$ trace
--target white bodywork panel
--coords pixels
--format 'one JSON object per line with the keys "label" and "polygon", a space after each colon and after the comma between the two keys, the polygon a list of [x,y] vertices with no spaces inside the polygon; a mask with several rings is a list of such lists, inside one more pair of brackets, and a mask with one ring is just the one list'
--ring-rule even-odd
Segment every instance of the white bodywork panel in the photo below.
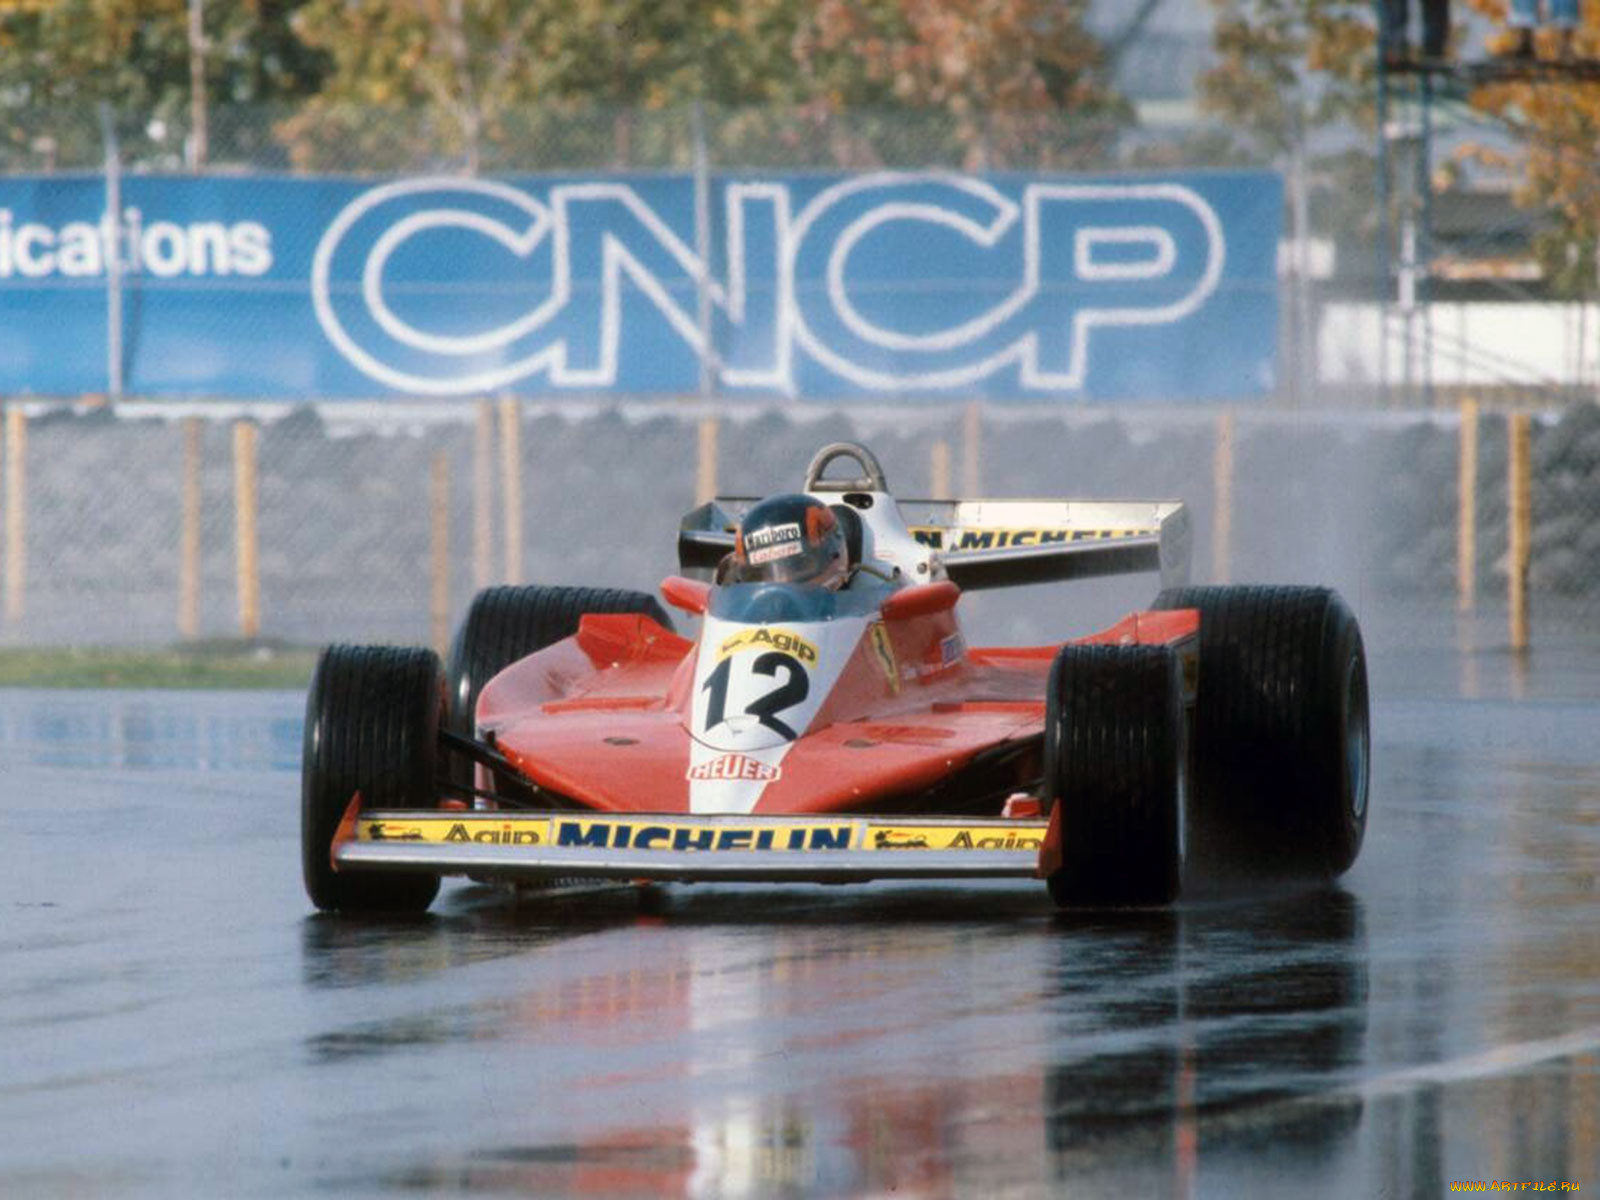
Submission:
{"label": "white bodywork panel", "polygon": [[[699,813],[750,813],[768,784],[780,776],[784,756],[807,728],[828,697],[870,622],[867,616],[837,618],[829,621],[752,624],[725,621],[706,615],[698,647],[691,708],[690,812]],[[726,759],[744,769],[716,778],[715,764]]]}

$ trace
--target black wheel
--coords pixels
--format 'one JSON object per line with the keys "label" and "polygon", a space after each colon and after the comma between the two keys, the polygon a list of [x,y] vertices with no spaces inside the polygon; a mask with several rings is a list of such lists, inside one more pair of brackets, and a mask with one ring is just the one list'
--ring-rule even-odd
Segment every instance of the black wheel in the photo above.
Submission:
{"label": "black wheel", "polygon": [[1156,598],[1154,609],[1198,608],[1201,615],[1198,693],[1194,720],[1195,762],[1191,821],[1194,856],[1200,867],[1216,874],[1334,877],[1350,867],[1359,852],[1367,820],[1370,747],[1368,687],[1363,644],[1357,620],[1337,593],[1326,588],[1243,586],[1167,589]]}
{"label": "black wheel", "polygon": [[473,735],[476,703],[484,683],[515,661],[576,633],[581,616],[591,613],[640,613],[671,630],[671,620],[653,596],[632,590],[527,585],[492,587],[479,592],[452,643],[447,666],[449,729],[468,736]]}
{"label": "black wheel", "polygon": [[437,894],[440,879],[429,873],[334,872],[329,857],[332,839],[354,793],[360,792],[364,809],[435,809],[439,726],[443,704],[443,679],[437,654],[425,649],[335,645],[326,649],[319,658],[307,700],[302,763],[302,866],[307,893],[318,908],[346,912],[422,912]]}
{"label": "black wheel", "polygon": [[1068,645],[1056,655],[1048,685],[1045,741],[1046,807],[1060,806],[1062,865],[1047,881],[1052,898],[1061,906],[1166,904],[1178,895],[1181,852],[1180,815],[1186,766],[1181,674],[1177,658],[1167,647]]}

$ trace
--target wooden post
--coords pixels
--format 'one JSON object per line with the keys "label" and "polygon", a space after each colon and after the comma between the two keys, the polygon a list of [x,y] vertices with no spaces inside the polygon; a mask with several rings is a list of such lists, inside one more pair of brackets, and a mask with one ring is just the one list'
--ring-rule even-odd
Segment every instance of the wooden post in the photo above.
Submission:
{"label": "wooden post", "polygon": [[1458,612],[1469,613],[1475,608],[1476,576],[1476,501],[1478,486],[1479,431],[1479,406],[1475,399],[1466,399],[1460,405],[1459,460],[1458,477],[1458,535],[1457,572]]}
{"label": "wooden post", "polygon": [[199,636],[200,622],[202,521],[203,421],[198,417],[188,417],[182,421],[182,480],[180,526],[179,598],[177,622],[180,638],[193,640]]}
{"label": "wooden post", "polygon": [[520,403],[514,398],[506,397],[500,403],[503,527],[504,545],[503,580],[509,583],[521,583],[523,575],[523,472],[520,445]]}
{"label": "wooden post", "polygon": [[25,612],[27,548],[26,529],[26,415],[20,407],[9,406],[5,414],[5,559],[4,616],[8,623],[20,622]]}
{"label": "wooden post", "polygon": [[447,653],[450,634],[450,518],[451,500],[449,455],[444,451],[436,451],[432,458],[430,478],[430,620],[433,646],[442,655]]}
{"label": "wooden post", "polygon": [[699,421],[696,484],[696,505],[707,503],[716,496],[718,485],[718,458],[719,422],[716,416],[705,416]]}
{"label": "wooden post", "polygon": [[233,426],[235,528],[236,589],[239,635],[247,641],[258,637],[260,630],[260,588],[257,532],[258,520],[258,429],[251,421],[239,420]]}
{"label": "wooden post", "polygon": [[1509,540],[1508,569],[1510,643],[1513,651],[1525,651],[1529,644],[1528,577],[1531,555],[1531,456],[1530,419],[1528,413],[1513,413],[1508,420],[1508,534]]}
{"label": "wooden post", "polygon": [[481,590],[493,583],[493,552],[492,529],[494,412],[492,404],[485,400],[477,403],[473,455],[473,546],[472,557],[474,589]]}
{"label": "wooden post", "polygon": [[964,498],[977,498],[981,490],[981,456],[982,410],[980,402],[972,401],[965,407],[963,425],[963,459],[962,486]]}
{"label": "wooden post", "polygon": [[1230,577],[1233,505],[1235,418],[1232,409],[1224,409],[1217,418],[1213,466],[1213,513],[1211,583],[1227,583]]}
{"label": "wooden post", "polygon": [[939,440],[933,444],[930,454],[930,473],[931,477],[930,498],[938,500],[950,499],[950,447],[947,441]]}

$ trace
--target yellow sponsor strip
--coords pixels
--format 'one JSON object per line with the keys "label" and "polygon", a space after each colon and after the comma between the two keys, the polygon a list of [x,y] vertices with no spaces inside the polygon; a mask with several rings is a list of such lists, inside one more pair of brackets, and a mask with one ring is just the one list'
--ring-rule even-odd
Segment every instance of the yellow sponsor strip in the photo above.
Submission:
{"label": "yellow sponsor strip", "polygon": [[584,849],[647,851],[807,851],[852,848],[859,824],[856,819],[822,820],[800,823],[766,822],[756,823],[683,821],[642,815],[637,817],[517,816],[405,819],[361,820],[356,828],[359,842],[394,842],[548,846]]}
{"label": "yellow sponsor strip", "polygon": [[831,850],[900,851],[1003,850],[1036,852],[1042,844],[1046,828],[1043,823],[891,823],[855,818],[744,822],[734,819],[711,822],[640,816],[481,816],[442,817],[431,814],[413,820],[397,814],[357,822],[356,840],[368,843],[474,844],[500,846],[555,847],[595,850],[685,852],[757,851],[762,852],[823,852]]}

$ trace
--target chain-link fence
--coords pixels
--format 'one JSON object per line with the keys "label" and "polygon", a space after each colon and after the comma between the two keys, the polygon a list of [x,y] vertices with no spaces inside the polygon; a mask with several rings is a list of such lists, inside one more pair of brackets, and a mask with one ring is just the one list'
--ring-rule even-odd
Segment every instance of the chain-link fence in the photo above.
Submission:
{"label": "chain-link fence", "polygon": [[[883,458],[891,485],[905,497],[973,490],[984,495],[1187,499],[1196,517],[1195,578],[1328,583],[1341,587],[1382,639],[1454,638],[1464,520],[1475,564],[1465,598],[1490,624],[1487,644],[1504,644],[1503,617],[1513,573],[1506,413],[1476,416],[1476,481],[1464,514],[1461,499],[1463,427],[1455,414],[1270,413],[1257,410],[1048,413],[988,408],[976,423],[964,408],[820,410],[662,405],[595,408],[488,403],[414,408],[395,418],[300,407],[254,421],[239,412],[194,416],[48,410],[8,422],[4,643],[150,643],[245,636],[306,645],[334,639],[438,642],[480,586],[507,579],[648,588],[675,569],[676,524],[706,486],[746,496],[796,487],[808,457],[828,440],[862,438]],[[1531,422],[1528,576],[1535,632],[1593,627],[1600,601],[1600,408],[1582,405]],[[1031,589],[974,597],[974,635],[1004,641],[1044,641],[1085,631],[1149,600],[1154,580],[1132,578],[1069,590]],[[236,436],[242,421],[259,429],[252,445]],[[242,535],[240,506],[254,514]]]}

